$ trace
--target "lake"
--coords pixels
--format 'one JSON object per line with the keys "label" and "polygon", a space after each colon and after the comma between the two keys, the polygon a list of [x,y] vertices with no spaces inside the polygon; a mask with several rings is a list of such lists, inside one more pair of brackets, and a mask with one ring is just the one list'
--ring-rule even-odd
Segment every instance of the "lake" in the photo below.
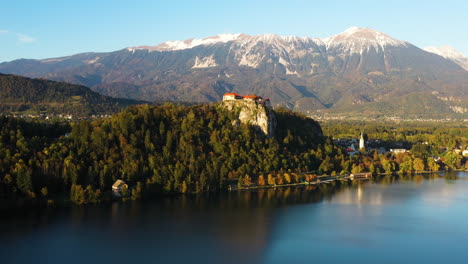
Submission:
{"label": "lake", "polygon": [[386,177],[377,181],[355,182],[349,186],[329,185],[315,189],[311,187],[284,188],[216,194],[177,196],[144,201],[108,204],[95,207],[52,209],[0,217],[0,263],[248,263],[464,263],[468,263],[468,176],[466,172],[451,172],[446,174],[428,176]]}

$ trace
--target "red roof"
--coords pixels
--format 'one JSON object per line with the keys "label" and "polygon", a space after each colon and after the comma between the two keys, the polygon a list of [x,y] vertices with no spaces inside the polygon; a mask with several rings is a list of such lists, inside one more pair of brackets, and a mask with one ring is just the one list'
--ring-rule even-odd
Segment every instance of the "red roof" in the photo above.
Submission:
{"label": "red roof", "polygon": [[238,96],[242,96],[236,93],[225,93],[224,96],[231,96],[229,95]]}
{"label": "red roof", "polygon": [[254,94],[252,95],[247,95],[243,97],[246,99],[257,99],[261,98],[261,97]]}

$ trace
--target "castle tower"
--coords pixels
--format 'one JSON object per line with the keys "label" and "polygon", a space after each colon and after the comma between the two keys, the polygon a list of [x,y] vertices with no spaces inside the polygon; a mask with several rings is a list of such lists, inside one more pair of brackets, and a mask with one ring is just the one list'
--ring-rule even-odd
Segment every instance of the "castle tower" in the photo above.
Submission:
{"label": "castle tower", "polygon": [[365,150],[365,142],[364,137],[362,132],[361,131],[361,136],[359,142],[359,150]]}

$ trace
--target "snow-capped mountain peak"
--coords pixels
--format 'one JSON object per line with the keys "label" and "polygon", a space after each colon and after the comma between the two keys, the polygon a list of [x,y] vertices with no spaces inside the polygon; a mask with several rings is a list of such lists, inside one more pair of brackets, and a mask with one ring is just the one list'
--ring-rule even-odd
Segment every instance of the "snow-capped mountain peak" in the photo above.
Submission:
{"label": "snow-capped mountain peak", "polygon": [[[386,70],[392,69],[392,62],[387,55],[390,55],[401,48],[414,48],[410,43],[393,38],[383,33],[370,28],[352,27],[340,33],[323,39],[310,37],[284,36],[273,34],[252,35],[240,34],[222,34],[204,38],[169,41],[153,46],[143,46],[127,48],[127,50],[133,52],[137,50],[156,51],[160,52],[186,50],[197,47],[223,44],[230,45],[228,51],[231,57],[227,61],[242,66],[257,68],[261,65],[271,64],[275,73],[276,67],[280,67],[277,71],[283,71],[287,74],[309,74],[314,73],[322,67],[326,66],[321,64],[324,60],[333,59],[336,55],[342,60],[357,55],[369,57],[365,54],[377,55],[376,59],[381,63]],[[456,63],[468,71],[468,59],[456,50],[450,47],[432,47],[425,50],[439,55]],[[192,69],[215,67],[219,64],[218,55],[206,54],[196,54],[193,60]],[[303,66],[300,61],[315,61]],[[357,69],[361,68],[363,61],[359,59]]]}
{"label": "snow-capped mountain peak", "polygon": [[240,38],[244,38],[248,36],[247,35],[239,33],[237,34],[222,34],[208,37],[200,39],[189,39],[181,41],[169,41],[159,44],[155,46],[146,46],[132,47],[127,49],[131,51],[140,49],[144,49],[152,51],[171,51],[189,49],[201,45],[209,45],[219,43],[225,43],[236,40]]}
{"label": "snow-capped mountain peak", "polygon": [[377,50],[380,48],[384,49],[386,45],[387,46],[406,46],[409,44],[407,42],[398,40],[391,37],[381,32],[368,28],[352,27],[339,34],[323,39],[327,46],[326,48],[342,46],[343,51],[347,51],[353,53],[362,53],[366,49],[373,47]]}
{"label": "snow-capped mountain peak", "polygon": [[393,38],[385,34],[369,28],[352,27],[339,34],[323,39],[307,37],[287,36],[282,36],[274,34],[267,34],[252,36],[244,34],[224,34],[198,39],[189,39],[185,40],[169,41],[153,46],[141,46],[128,48],[129,51],[141,50],[158,51],[172,51],[190,49],[202,45],[211,45],[219,43],[225,43],[233,41],[239,44],[243,44],[255,42],[272,43],[309,43],[313,42],[318,45],[325,45],[327,48],[340,46],[345,51],[351,51],[351,53],[359,52],[361,53],[365,50],[373,46],[376,50],[380,47],[383,48],[388,45],[393,46],[408,46],[407,42],[401,41]]}

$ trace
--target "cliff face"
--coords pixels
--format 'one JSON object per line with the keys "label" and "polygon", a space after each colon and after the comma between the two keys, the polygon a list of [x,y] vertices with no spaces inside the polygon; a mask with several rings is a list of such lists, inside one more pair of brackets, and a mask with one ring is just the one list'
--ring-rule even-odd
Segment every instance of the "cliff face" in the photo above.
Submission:
{"label": "cliff face", "polygon": [[270,108],[266,107],[262,104],[254,101],[240,100],[230,100],[221,102],[221,106],[231,111],[235,111],[237,110],[239,114],[238,119],[242,124],[248,124],[258,128],[260,130],[268,137],[273,137],[274,133],[277,123],[276,117],[274,113]]}

